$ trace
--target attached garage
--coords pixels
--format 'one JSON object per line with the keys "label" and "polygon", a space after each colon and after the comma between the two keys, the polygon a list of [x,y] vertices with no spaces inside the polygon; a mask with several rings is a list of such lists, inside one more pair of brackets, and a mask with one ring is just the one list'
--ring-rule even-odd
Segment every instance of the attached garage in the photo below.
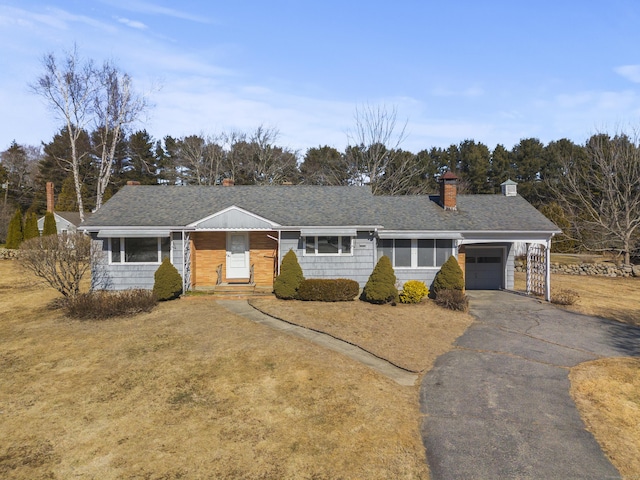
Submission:
{"label": "attached garage", "polygon": [[495,290],[503,288],[504,284],[503,280],[504,272],[504,249],[499,247],[467,247],[465,259],[465,287],[469,290]]}

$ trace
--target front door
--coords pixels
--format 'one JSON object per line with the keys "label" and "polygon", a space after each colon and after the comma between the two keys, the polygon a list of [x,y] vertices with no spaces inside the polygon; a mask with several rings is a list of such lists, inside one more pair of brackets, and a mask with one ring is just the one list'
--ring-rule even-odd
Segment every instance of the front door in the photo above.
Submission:
{"label": "front door", "polygon": [[228,232],[227,237],[226,268],[226,279],[249,279],[250,275],[248,234],[245,232]]}

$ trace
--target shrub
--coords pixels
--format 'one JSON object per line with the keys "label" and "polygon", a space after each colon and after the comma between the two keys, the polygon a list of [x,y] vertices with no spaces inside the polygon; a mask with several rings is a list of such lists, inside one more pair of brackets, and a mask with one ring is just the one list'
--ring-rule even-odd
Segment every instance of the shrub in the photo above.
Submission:
{"label": "shrub", "polygon": [[294,251],[290,250],[283,258],[281,265],[280,272],[275,281],[273,291],[277,298],[282,299],[294,299],[298,298],[298,290],[301,284],[304,280],[303,272],[298,262],[297,257]]}
{"label": "shrub", "polygon": [[458,311],[467,312],[469,307],[469,300],[462,290],[454,289],[442,289],[437,292],[435,298],[436,304],[447,309]]}
{"label": "shrub", "polygon": [[182,278],[176,268],[170,262],[169,258],[165,258],[160,266],[156,271],[154,275],[154,282],[153,293],[159,301],[171,300],[179,297],[182,292]]}
{"label": "shrub", "polygon": [[30,212],[26,214],[24,229],[23,234],[24,240],[28,240],[32,238],[35,238],[40,236],[37,223],[37,216],[35,212]]}
{"label": "shrub", "polygon": [[429,291],[427,287],[424,282],[416,280],[409,280],[403,284],[403,289],[399,296],[400,302],[405,304],[412,303],[419,303],[423,298],[429,294]]}
{"label": "shrub", "polygon": [[24,239],[23,227],[22,222],[22,214],[20,210],[21,209],[17,209],[9,224],[6,242],[6,248],[11,249],[17,249],[20,245]]}
{"label": "shrub", "polygon": [[57,228],[54,215],[52,212],[47,211],[45,214],[44,221],[42,236],[50,235],[54,234],[53,235],[57,234]]}
{"label": "shrub", "polygon": [[398,291],[396,287],[396,277],[390,259],[383,255],[379,260],[371,274],[363,290],[361,299],[370,303],[381,304],[398,301]]}
{"label": "shrub", "polygon": [[128,316],[151,311],[158,301],[152,291],[148,290],[135,289],[116,292],[97,291],[81,294],[66,300],[65,307],[67,315],[74,318],[83,319],[104,319],[119,316]]}
{"label": "shrub", "polygon": [[441,290],[464,290],[464,276],[456,258],[452,255],[442,266],[440,270],[436,275],[433,282],[432,289],[433,293],[437,295],[437,292]]}
{"label": "shrub", "polygon": [[572,305],[576,303],[579,298],[578,292],[568,289],[564,289],[559,291],[552,294],[551,297],[551,302],[555,304],[562,305]]}
{"label": "shrub", "polygon": [[306,301],[322,301],[326,302],[351,301],[358,295],[359,290],[359,286],[356,281],[348,279],[309,279],[302,282],[298,290],[298,299]]}

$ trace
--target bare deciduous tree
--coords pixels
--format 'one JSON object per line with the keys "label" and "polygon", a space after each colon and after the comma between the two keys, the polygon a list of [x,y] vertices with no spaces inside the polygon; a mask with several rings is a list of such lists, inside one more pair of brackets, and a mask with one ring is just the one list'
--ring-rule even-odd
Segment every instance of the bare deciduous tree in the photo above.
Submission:
{"label": "bare deciduous tree", "polygon": [[367,104],[356,109],[354,130],[349,135],[349,145],[346,151],[346,155],[350,170],[351,183],[357,185],[370,184],[373,194],[402,194],[410,191],[415,192],[415,178],[424,174],[423,167],[416,159],[414,155],[407,155],[400,147],[406,137],[406,122],[397,130],[397,111],[395,107],[390,110],[383,106],[374,106]]}
{"label": "bare deciduous tree", "polygon": [[110,62],[105,62],[102,69],[94,71],[95,80],[98,87],[93,98],[94,123],[97,135],[100,140],[98,147],[101,153],[97,182],[96,203],[96,210],[102,206],[102,200],[109,183],[116,153],[116,148],[124,133],[123,130],[129,125],[136,121],[139,116],[147,107],[146,99],[142,96],[135,93],[130,76],[122,72]]}
{"label": "bare deciduous tree", "polygon": [[80,283],[87,272],[91,268],[92,256],[100,253],[91,249],[91,238],[81,233],[63,234],[57,235],[50,235],[33,238],[23,242],[20,246],[19,258],[21,266],[31,272],[66,297],[73,297],[80,293]]}
{"label": "bare deciduous tree", "polygon": [[53,52],[45,55],[42,62],[44,68],[44,72],[31,87],[34,92],[44,98],[54,115],[65,123],[71,149],[70,158],[61,160],[72,173],[76,192],[77,202],[81,220],[84,221],[84,210],[81,192],[81,182],[79,170],[81,157],[78,151],[77,144],[80,137],[92,121],[93,115],[94,100],[98,87],[93,61],[89,60],[84,62],[80,59],[76,46],[72,50],[66,53],[62,62],[58,62]]}
{"label": "bare deciduous tree", "polygon": [[587,159],[563,158],[564,177],[552,186],[555,193],[567,210],[572,213],[580,240],[590,249],[617,251],[623,255],[625,264],[629,264],[631,255],[640,237],[640,149],[638,132],[630,136],[622,132],[612,138],[606,134],[594,135],[586,144]]}
{"label": "bare deciduous tree", "polygon": [[203,185],[216,185],[219,181],[222,174],[225,158],[225,153],[223,149],[219,144],[219,140],[217,137],[207,136],[202,134],[186,136],[177,141],[179,161],[181,165],[187,169],[185,181],[190,184]]}

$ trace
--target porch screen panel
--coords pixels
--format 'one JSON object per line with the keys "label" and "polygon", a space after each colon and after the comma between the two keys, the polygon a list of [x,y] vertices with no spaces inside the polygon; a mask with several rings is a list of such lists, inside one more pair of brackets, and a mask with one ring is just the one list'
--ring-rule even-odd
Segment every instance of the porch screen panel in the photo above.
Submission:
{"label": "porch screen panel", "polygon": [[394,266],[399,267],[411,267],[411,239],[395,239],[395,261]]}
{"label": "porch screen panel", "polygon": [[378,245],[378,258],[382,257],[383,255],[388,257],[391,262],[393,262],[393,239],[380,239]]}
{"label": "porch screen panel", "polygon": [[437,239],[436,242],[436,266],[440,266],[444,264],[451,254],[451,250],[452,240]]}
{"label": "porch screen panel", "polygon": [[435,252],[434,251],[435,241],[432,239],[420,239],[417,241],[418,251],[418,267],[433,267],[434,265]]}

